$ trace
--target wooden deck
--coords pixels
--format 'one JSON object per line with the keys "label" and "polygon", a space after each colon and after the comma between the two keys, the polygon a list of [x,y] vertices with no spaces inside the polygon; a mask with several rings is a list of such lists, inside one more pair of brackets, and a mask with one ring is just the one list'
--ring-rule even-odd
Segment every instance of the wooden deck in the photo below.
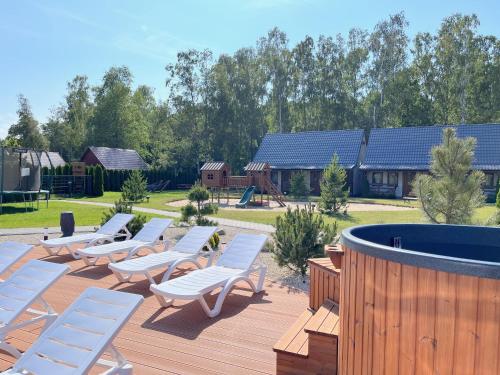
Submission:
{"label": "wooden deck", "polygon": [[[254,295],[245,283],[234,289],[225,302],[221,315],[213,319],[207,318],[197,301],[189,302],[177,301],[174,306],[166,309],[161,308],[155,298],[149,291],[149,284],[144,280],[131,284],[118,284],[115,278],[108,269],[105,260],[95,267],[84,267],[83,261],[77,261],[66,255],[47,258],[44,249],[36,248],[16,266],[19,266],[31,258],[36,258],[66,264],[71,267],[71,271],[53,286],[45,295],[46,299],[58,312],[62,312],[89,285],[142,294],[146,300],[113,342],[134,366],[134,373],[143,375],[154,374],[275,374],[276,356],[271,348],[308,305],[308,298],[305,293],[265,280],[265,291]],[[21,350],[25,350],[38,336],[40,327],[27,327],[27,329],[14,332],[9,341]],[[0,351],[0,370],[5,370],[13,364],[14,358]],[[179,271],[174,277],[183,273]]]}

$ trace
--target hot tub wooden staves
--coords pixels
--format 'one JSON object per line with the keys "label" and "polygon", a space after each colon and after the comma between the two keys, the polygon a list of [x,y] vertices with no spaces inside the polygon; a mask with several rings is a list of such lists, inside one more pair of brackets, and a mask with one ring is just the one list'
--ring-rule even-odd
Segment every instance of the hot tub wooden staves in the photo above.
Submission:
{"label": "hot tub wooden staves", "polygon": [[500,280],[465,275],[428,269],[377,258],[355,251],[344,246],[345,253],[342,268],[340,304],[339,366],[340,374],[441,374],[465,374],[500,374]]}

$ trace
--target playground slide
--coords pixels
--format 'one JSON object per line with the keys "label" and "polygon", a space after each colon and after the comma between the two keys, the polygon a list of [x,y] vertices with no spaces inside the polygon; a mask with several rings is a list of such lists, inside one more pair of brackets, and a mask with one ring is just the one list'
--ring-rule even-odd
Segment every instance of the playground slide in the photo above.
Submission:
{"label": "playground slide", "polygon": [[255,186],[249,186],[245,191],[242,196],[240,200],[236,205],[237,208],[244,208],[247,206],[251,199],[253,195],[255,190]]}

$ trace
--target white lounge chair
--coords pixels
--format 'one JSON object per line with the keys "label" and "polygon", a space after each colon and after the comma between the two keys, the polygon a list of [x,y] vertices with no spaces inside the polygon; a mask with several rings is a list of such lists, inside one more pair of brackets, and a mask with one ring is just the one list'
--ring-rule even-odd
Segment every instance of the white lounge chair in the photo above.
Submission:
{"label": "white lounge chair", "polygon": [[114,242],[107,244],[96,246],[88,246],[84,248],[76,250],[76,254],[89,266],[95,265],[99,258],[104,257],[108,258],[111,263],[115,262],[113,255],[121,253],[127,253],[126,259],[129,259],[135,255],[139,250],[149,250],[153,252],[157,252],[155,246],[159,245],[162,242],[164,243],[164,248],[166,248],[166,241],[160,241],[160,238],[171,224],[173,220],[169,219],[153,218],[145,224],[141,230],[131,239],[119,242]]}
{"label": "white lounge chair", "polygon": [[[42,297],[43,293],[62,276],[69,270],[69,266],[37,260],[30,260],[20,268],[14,272],[9,278],[0,284],[0,350],[4,350],[18,359],[21,354],[14,346],[6,342],[6,337],[10,335],[12,331],[45,320],[44,330],[52,322],[56,319],[57,314],[54,310]],[[18,320],[24,312],[33,316],[33,318],[20,321]],[[30,307],[35,304],[41,304],[45,311],[36,310]]]}
{"label": "white lounge chair", "polygon": [[[95,364],[109,369],[102,374],[123,374],[131,375],[133,368],[113,345],[112,341],[126,322],[143,301],[143,297],[135,294],[114,291],[92,287],[88,289],[74,302],[65,311],[32,345],[13,366],[13,368],[1,373],[5,375],[25,375],[29,374],[46,375],[73,375],[86,374]],[[110,353],[112,361],[100,359],[105,352]]]}
{"label": "white lounge chair", "polygon": [[11,272],[11,267],[16,263],[33,248],[33,245],[27,244],[11,241],[7,241],[0,243],[0,275]]}
{"label": "white lounge chair", "polygon": [[[155,295],[162,306],[167,307],[171,305],[175,299],[192,300],[198,300],[206,314],[210,317],[215,317],[220,313],[224,299],[237,282],[244,281],[248,283],[255,293],[261,292],[267,267],[261,264],[254,265],[257,257],[264,246],[268,237],[264,235],[238,234],[228,245],[223,253],[214,266],[207,267],[203,269],[194,270],[186,275],[155,285],[151,285],[150,289]],[[213,309],[210,309],[203,295],[222,288]],[[257,287],[250,278],[251,272],[260,272]]]}
{"label": "white lounge chair", "polygon": [[79,259],[79,257],[71,247],[71,245],[78,244],[84,244],[87,246],[92,246],[100,243],[113,242],[116,237],[122,236],[121,231],[124,231],[126,239],[130,239],[131,235],[126,226],[133,218],[134,214],[129,214],[117,213],[97,231],[94,233],[84,234],[39,241],[51,257],[52,256],[57,255],[65,248],[75,259]]}
{"label": "white lounge chair", "polygon": [[195,265],[199,268],[202,268],[198,261],[198,258],[204,246],[208,248],[210,253],[210,257],[208,263],[210,266],[214,253],[209,244],[210,239],[216,231],[218,227],[210,226],[195,226],[170,249],[164,252],[131,259],[116,263],[109,264],[109,267],[113,272],[120,282],[128,282],[134,274],[144,275],[149,280],[151,284],[157,284],[149,272],[158,269],[167,269],[162,279],[162,282],[168,280],[172,272],[179,266],[186,263],[191,263]]}

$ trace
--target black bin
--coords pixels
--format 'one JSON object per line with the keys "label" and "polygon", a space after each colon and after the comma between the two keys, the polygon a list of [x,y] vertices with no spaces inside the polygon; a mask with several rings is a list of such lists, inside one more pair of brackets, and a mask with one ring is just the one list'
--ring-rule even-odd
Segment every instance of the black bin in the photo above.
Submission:
{"label": "black bin", "polygon": [[60,216],[60,223],[62,235],[64,237],[72,236],[75,230],[75,223],[74,216],[72,211],[65,211],[67,212],[62,212]]}

